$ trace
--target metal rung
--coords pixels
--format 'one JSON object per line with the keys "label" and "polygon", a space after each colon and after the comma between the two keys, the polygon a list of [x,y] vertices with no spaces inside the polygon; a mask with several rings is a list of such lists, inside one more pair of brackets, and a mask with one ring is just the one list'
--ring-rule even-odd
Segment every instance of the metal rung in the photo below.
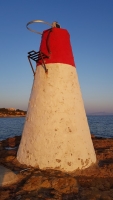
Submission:
{"label": "metal rung", "polygon": [[36,52],[33,50],[29,52],[28,53],[28,57],[33,60],[37,62],[37,61],[42,59],[43,57],[43,59],[48,58],[50,57],[48,56],[42,52],[40,51]]}
{"label": "metal rung", "polygon": [[48,73],[48,69],[46,67],[44,60],[45,58],[49,58],[49,56],[48,56],[42,52],[40,51],[37,52],[33,50],[29,52],[28,53],[28,59],[34,75],[35,77],[35,71],[33,67],[30,59],[34,60],[35,62],[39,62],[37,61],[42,60],[42,66],[45,70],[46,73]]}

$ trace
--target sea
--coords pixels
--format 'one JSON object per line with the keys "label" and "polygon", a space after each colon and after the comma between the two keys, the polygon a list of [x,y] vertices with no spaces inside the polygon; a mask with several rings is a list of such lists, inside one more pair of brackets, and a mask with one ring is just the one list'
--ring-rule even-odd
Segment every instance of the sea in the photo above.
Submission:
{"label": "sea", "polygon": [[[111,138],[113,138],[113,115],[87,115],[87,118],[91,134],[92,134],[98,137]],[[14,117],[10,118],[6,117],[7,118],[0,118],[0,141],[1,141],[8,138],[16,136],[20,136],[22,133],[25,121],[25,117]]]}

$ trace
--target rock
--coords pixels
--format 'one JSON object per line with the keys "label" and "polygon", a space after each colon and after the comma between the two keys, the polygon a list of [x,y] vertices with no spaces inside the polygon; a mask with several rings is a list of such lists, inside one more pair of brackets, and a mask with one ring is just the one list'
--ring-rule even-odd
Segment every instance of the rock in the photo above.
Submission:
{"label": "rock", "polygon": [[91,134],[91,138],[94,139],[97,137],[93,134]]}
{"label": "rock", "polygon": [[18,195],[16,198],[16,200],[20,200],[22,196],[23,195]]}
{"label": "rock", "polygon": [[109,197],[110,196],[113,200],[113,189],[110,189]]}
{"label": "rock", "polygon": [[7,156],[4,161],[7,162],[12,162],[15,158],[15,156]]}
{"label": "rock", "polygon": [[100,200],[111,200],[113,199],[109,196],[107,196],[109,195],[105,192],[101,195]]}
{"label": "rock", "polygon": [[[7,156],[7,150],[3,149],[1,150],[0,151],[0,158],[5,158],[3,157]],[[1,159],[0,161],[1,163]]]}
{"label": "rock", "polygon": [[0,166],[0,186],[5,186],[9,184],[12,184],[18,181],[18,179],[17,175],[10,170],[4,167],[5,166]]}
{"label": "rock", "polygon": [[66,177],[62,178],[56,178],[52,180],[52,188],[53,188],[61,193],[70,193],[75,192],[73,193],[78,193],[79,189],[78,184],[76,179],[71,177]]}
{"label": "rock", "polygon": [[23,190],[27,191],[31,191],[38,190],[40,187],[43,180],[43,177],[42,176],[34,177],[36,176],[31,176],[25,183],[23,187]]}
{"label": "rock", "polygon": [[33,168],[22,164],[16,159],[16,155],[18,147],[21,137],[19,136],[13,138],[5,140],[0,142],[0,163],[6,167],[10,169],[17,174],[18,178],[17,182],[7,187],[0,187],[0,200],[10,200],[8,199],[15,200],[35,200],[40,199],[45,200],[75,200],[73,199],[80,200],[112,200],[113,198],[113,152],[113,139],[108,139],[102,138],[92,137],[94,146],[98,160],[97,165],[88,168],[84,170],[80,171],[76,173],[74,172],[70,174],[56,170],[49,169],[47,170],[41,170],[37,168]]}
{"label": "rock", "polygon": [[41,185],[42,188],[50,188],[51,186],[51,182],[48,180],[47,180],[43,181],[43,183]]}
{"label": "rock", "polygon": [[12,138],[9,138],[6,140],[8,148],[9,147],[13,147],[18,146],[20,142],[21,136],[16,136]]}
{"label": "rock", "polygon": [[10,191],[8,189],[7,191],[3,192],[5,191],[0,191],[0,200],[4,200],[9,199],[10,193]]}
{"label": "rock", "polygon": [[7,140],[0,141],[0,150],[4,148],[10,147],[13,148],[19,145],[20,144],[21,136],[14,136],[16,137],[5,139]]}
{"label": "rock", "polygon": [[82,187],[81,196],[85,198],[82,199],[87,200],[99,200],[101,195],[100,191],[97,189],[93,187],[89,188],[91,187],[85,189],[83,188]]}

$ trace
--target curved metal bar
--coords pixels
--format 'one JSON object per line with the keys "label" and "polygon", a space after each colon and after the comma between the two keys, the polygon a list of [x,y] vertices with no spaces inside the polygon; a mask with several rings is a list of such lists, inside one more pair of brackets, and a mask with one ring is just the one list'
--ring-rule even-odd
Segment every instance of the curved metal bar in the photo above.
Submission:
{"label": "curved metal bar", "polygon": [[42,33],[34,30],[28,27],[30,24],[35,23],[43,23],[48,25],[52,27],[52,24],[49,23],[42,20],[33,20],[29,22],[28,22],[26,26],[26,28],[32,32],[39,34],[43,35],[42,34]]}

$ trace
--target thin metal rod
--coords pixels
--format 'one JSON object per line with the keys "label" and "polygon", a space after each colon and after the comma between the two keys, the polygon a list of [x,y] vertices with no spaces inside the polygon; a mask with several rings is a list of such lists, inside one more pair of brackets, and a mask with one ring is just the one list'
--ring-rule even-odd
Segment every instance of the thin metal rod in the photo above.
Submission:
{"label": "thin metal rod", "polygon": [[48,25],[52,27],[52,24],[49,23],[42,20],[33,20],[29,22],[28,22],[26,26],[26,28],[32,32],[39,34],[43,35],[42,34],[42,33],[34,30],[28,27],[30,24],[35,23],[43,23]]}
{"label": "thin metal rod", "polygon": [[28,58],[31,68],[33,72],[34,77],[35,76],[35,72],[31,62],[29,56],[28,57]]}

